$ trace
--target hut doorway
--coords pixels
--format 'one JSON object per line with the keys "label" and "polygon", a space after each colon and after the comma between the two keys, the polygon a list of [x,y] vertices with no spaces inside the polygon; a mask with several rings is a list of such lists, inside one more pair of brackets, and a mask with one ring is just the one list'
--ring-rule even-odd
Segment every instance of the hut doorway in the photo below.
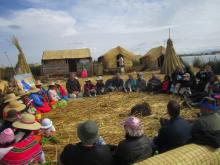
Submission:
{"label": "hut doorway", "polygon": [[78,60],[74,59],[70,59],[69,61],[68,59],[69,68],[69,72],[77,72],[77,64]]}
{"label": "hut doorway", "polygon": [[124,56],[120,54],[116,56],[117,66],[117,68],[124,67]]}
{"label": "hut doorway", "polygon": [[162,67],[164,60],[164,55],[162,55],[157,59],[158,65],[158,67]]}

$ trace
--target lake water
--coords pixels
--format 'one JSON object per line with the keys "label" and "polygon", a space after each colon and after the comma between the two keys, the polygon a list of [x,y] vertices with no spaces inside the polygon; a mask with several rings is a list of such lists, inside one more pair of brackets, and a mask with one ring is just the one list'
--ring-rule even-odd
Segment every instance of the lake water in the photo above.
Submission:
{"label": "lake water", "polygon": [[195,58],[200,58],[203,62],[207,63],[205,62],[220,60],[220,54],[213,54],[215,55],[211,54],[210,55],[206,55],[194,56],[182,56],[182,59],[189,64],[192,65]]}

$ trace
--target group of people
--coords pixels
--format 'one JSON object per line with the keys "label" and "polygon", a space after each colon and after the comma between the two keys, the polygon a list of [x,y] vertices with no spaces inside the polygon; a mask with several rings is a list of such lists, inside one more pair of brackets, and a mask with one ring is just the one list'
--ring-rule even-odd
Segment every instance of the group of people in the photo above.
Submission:
{"label": "group of people", "polygon": [[51,82],[47,85],[48,88],[38,80],[35,82],[35,86],[26,91],[22,90],[18,91],[17,96],[13,93],[6,94],[3,99],[0,109],[0,164],[18,165],[22,164],[41,163],[46,162],[44,153],[42,147],[45,139],[53,139],[53,142],[57,142],[55,135],[56,131],[52,121],[48,118],[42,118],[42,114],[50,112],[53,108],[65,108],[69,100],[84,97],[93,97],[115,91],[128,93],[134,92],[172,93],[182,95],[187,106],[199,106],[201,111],[196,119],[184,119],[180,117],[180,105],[175,101],[170,101],[167,106],[167,112],[171,118],[168,119],[160,118],[161,127],[157,136],[151,139],[144,134],[144,130],[139,119],[135,115],[139,110],[144,109],[143,113],[139,114],[146,116],[151,113],[149,104],[143,104],[137,105],[131,109],[131,115],[122,125],[125,132],[125,138],[117,145],[106,144],[104,140],[99,134],[97,124],[93,121],[86,121],[78,125],[77,130],[77,134],[81,142],[67,145],[61,154],[59,161],[65,165],[71,164],[92,165],[111,165],[127,165],[147,159],[157,153],[162,153],[189,143],[193,143],[209,145],[216,148],[220,147],[220,117],[218,111],[218,103],[220,99],[220,84],[217,77],[212,71],[210,65],[202,69],[194,76],[192,72],[178,68],[173,72],[171,76],[166,75],[162,82],[154,73],[150,79],[146,81],[142,72],[138,73],[135,79],[130,73],[126,82],[121,78],[120,74],[116,74],[105,82],[101,76],[97,77],[95,85],[91,80],[85,77],[85,83],[82,89],[78,77],[72,73],[66,83],[66,89],[63,85],[61,81]]}
{"label": "group of people", "polygon": [[168,119],[161,118],[160,121],[161,127],[158,132],[157,136],[151,139],[144,134],[144,129],[139,118],[131,116],[122,123],[122,128],[123,126],[125,136],[123,140],[117,145],[106,144],[103,138],[99,134],[97,124],[93,121],[89,120],[78,124],[77,131],[77,135],[80,140],[80,143],[66,145],[60,156],[60,160],[61,164],[66,165],[78,164],[83,165],[130,165],[134,163],[142,161],[156,154],[165,152],[187,144],[194,143],[202,145],[209,145],[215,148],[220,148],[220,115],[216,112],[216,107],[209,103],[209,97],[201,103],[201,116],[193,120],[187,120],[180,117],[180,105],[175,101],[171,100],[167,105],[167,112],[170,118]]}

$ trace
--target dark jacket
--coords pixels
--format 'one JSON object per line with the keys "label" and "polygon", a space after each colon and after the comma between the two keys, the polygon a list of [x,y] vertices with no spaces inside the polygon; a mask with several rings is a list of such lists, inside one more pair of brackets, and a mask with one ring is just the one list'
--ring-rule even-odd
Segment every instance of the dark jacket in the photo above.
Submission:
{"label": "dark jacket", "polygon": [[105,85],[102,81],[102,83],[96,83],[96,90],[98,94],[99,94],[103,92],[101,91],[105,89]]}
{"label": "dark jacket", "polygon": [[124,84],[124,81],[121,79],[113,79],[112,84],[113,87],[118,88],[123,88]]}
{"label": "dark jacket", "polygon": [[220,115],[217,113],[212,113],[210,114],[203,114],[194,124],[192,128],[192,137],[191,141],[195,143],[200,144],[209,145],[216,148],[220,147]]}
{"label": "dark jacket", "polygon": [[129,165],[143,160],[149,158],[152,154],[152,148],[150,140],[146,136],[136,137],[132,137],[126,136],[126,139],[120,142],[114,156],[114,164],[117,165]]}
{"label": "dark jacket", "polygon": [[185,120],[180,117],[175,117],[177,118],[171,118],[166,124],[161,127],[159,131],[158,136],[154,138],[154,143],[156,147],[156,148],[160,153],[183,145],[191,138],[191,133],[190,135],[191,128],[189,123]]}
{"label": "dark jacket", "polygon": [[80,92],[81,90],[81,86],[78,80],[75,79],[73,80],[68,79],[66,83],[66,88],[69,94],[71,94],[75,91],[76,91]]}
{"label": "dark jacket", "polygon": [[65,165],[107,165],[111,165],[112,163],[112,156],[111,151],[109,146],[105,145],[95,145],[92,147],[85,147],[80,144],[82,143],[80,143],[73,145],[74,144],[69,144],[66,146],[61,154],[60,158],[61,162]]}
{"label": "dark jacket", "polygon": [[140,91],[144,92],[146,89],[146,81],[143,79],[138,79],[136,80],[137,90]]}

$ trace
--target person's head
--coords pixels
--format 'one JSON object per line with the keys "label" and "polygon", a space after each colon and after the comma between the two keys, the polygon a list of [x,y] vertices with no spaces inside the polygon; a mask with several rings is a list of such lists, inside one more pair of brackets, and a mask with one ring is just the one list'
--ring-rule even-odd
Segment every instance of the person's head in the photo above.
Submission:
{"label": "person's head", "polygon": [[137,104],[133,107],[132,107],[130,115],[135,116],[147,116],[151,115],[151,107],[150,106],[147,102],[143,102],[145,103]]}
{"label": "person's head", "polygon": [[170,81],[170,76],[169,75],[165,75],[164,77],[164,81]]}
{"label": "person's head", "polygon": [[72,80],[74,80],[76,78],[76,74],[75,73],[71,73],[69,78]]}
{"label": "person's head", "polygon": [[190,74],[189,73],[185,73],[183,76],[183,80],[190,80]]}
{"label": "person's head", "polygon": [[180,112],[180,107],[179,103],[175,102],[177,101],[172,100],[168,102],[170,103],[167,104],[167,111],[169,115],[171,118],[175,118],[179,116]]}
{"label": "person's head", "polygon": [[53,122],[48,118],[45,118],[41,120],[41,129],[44,130],[51,128],[53,126]]}
{"label": "person's head", "polygon": [[0,146],[5,147],[11,146],[15,141],[15,136],[13,130],[10,128],[8,128],[4,130],[0,133]]}
{"label": "person's head", "polygon": [[49,89],[56,89],[56,84],[53,82],[51,82],[48,86]]}
{"label": "person's head", "polygon": [[115,75],[116,79],[120,79],[120,75],[121,77],[120,73],[118,73]]}
{"label": "person's head", "polygon": [[88,79],[84,82],[87,84],[91,84],[91,80],[89,79]]}
{"label": "person's head", "polygon": [[128,78],[132,80],[133,78],[134,77],[130,74],[128,74]]}
{"label": "person's head", "polygon": [[18,114],[16,110],[12,109],[13,110],[9,110],[6,114],[6,116],[5,120],[12,123],[13,122],[17,120],[18,118]]}
{"label": "person's head", "polygon": [[202,101],[200,105],[200,112],[203,114],[208,113],[212,113],[217,112],[218,109],[216,103],[215,99],[210,97],[205,97]]}
{"label": "person's head", "polygon": [[144,78],[144,74],[142,72],[138,72],[140,73],[137,73],[137,79],[143,79]]}
{"label": "person's head", "polygon": [[208,72],[212,72],[212,67],[210,65],[206,65],[205,67],[205,71]]}
{"label": "person's head", "polygon": [[14,111],[14,109],[17,113],[17,116],[19,116],[19,114],[23,113],[26,109],[26,105],[21,103],[22,102],[20,102],[16,100],[14,101],[9,102],[9,104],[3,109],[3,113],[6,118],[8,117],[6,117],[8,112],[12,110]]}
{"label": "person's head", "polygon": [[98,127],[95,121],[89,120],[86,121],[82,123],[78,124],[77,129],[77,135],[78,137],[81,141],[83,145],[92,145],[97,141],[98,137]]}
{"label": "person's head", "polygon": [[140,119],[139,119],[136,117],[130,117],[126,120],[125,120],[123,124],[126,135],[127,135],[131,137],[139,137],[143,135],[144,134],[144,130],[142,128],[141,124]]}
{"label": "person's head", "polygon": [[40,80],[36,80],[35,82],[35,86],[38,88],[41,88],[42,86],[42,84]]}
{"label": "person's head", "polygon": [[98,84],[99,83],[102,83],[103,81],[103,80],[102,76],[98,76],[96,80]]}
{"label": "person's head", "polygon": [[152,77],[153,79],[157,77],[156,76],[153,72]]}

